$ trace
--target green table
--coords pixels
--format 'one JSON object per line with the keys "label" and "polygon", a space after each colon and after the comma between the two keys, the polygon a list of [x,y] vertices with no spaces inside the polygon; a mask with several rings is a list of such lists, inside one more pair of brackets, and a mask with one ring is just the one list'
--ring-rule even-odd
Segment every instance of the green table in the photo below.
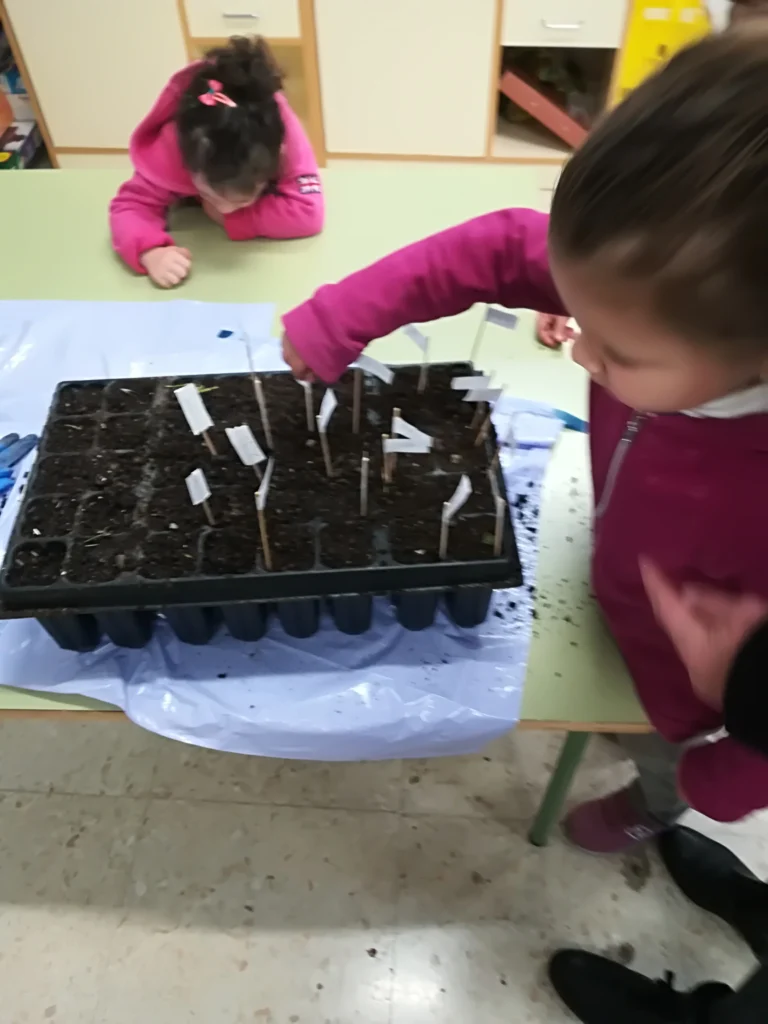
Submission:
{"label": "green table", "polygon": [[[542,205],[535,169],[483,165],[346,163],[326,169],[327,228],[318,238],[288,242],[231,243],[199,210],[180,210],[172,224],[177,242],[192,249],[194,264],[192,277],[176,292],[161,292],[127,270],[111,252],[107,229],[107,206],[123,175],[112,171],[33,171],[0,175],[5,251],[0,278],[0,298],[163,301],[178,298],[225,302],[275,302],[279,314],[305,298],[320,284],[334,280],[392,250],[453,223],[499,207]],[[568,736],[530,838],[538,845],[546,843],[591,733],[649,731],[622,662],[597,613],[588,584],[591,500],[585,436],[567,433],[559,444],[547,476],[541,515],[538,605],[520,727],[565,730]],[[587,397],[583,374],[563,354],[544,351],[532,341],[531,314],[524,314],[520,328],[513,334],[489,325],[479,359],[515,394],[545,400],[583,416]],[[47,696],[10,688],[0,688],[0,715],[88,716],[89,721],[120,712],[85,698]],[[434,360],[466,358],[480,313],[474,310],[432,326],[432,354]],[[411,344],[400,336],[375,342],[371,353],[387,361],[413,357]]]}

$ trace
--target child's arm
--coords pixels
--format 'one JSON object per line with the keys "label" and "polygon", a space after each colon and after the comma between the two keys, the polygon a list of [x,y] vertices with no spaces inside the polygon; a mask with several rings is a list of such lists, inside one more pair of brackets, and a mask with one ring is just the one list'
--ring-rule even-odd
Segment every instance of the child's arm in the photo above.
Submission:
{"label": "child's arm", "polygon": [[725,822],[737,821],[758,810],[764,809],[768,803],[768,757],[748,748],[730,736],[713,743],[707,743],[689,749],[682,757],[679,768],[679,784],[682,795],[693,807],[714,820]]}
{"label": "child's arm", "polygon": [[173,197],[166,191],[158,188],[136,171],[131,179],[123,184],[110,204],[109,216],[113,247],[125,262],[138,273],[146,275],[147,271],[140,261],[141,254],[149,250],[166,246],[174,246],[174,241],[166,227],[168,209]]}
{"label": "child's arm", "polygon": [[547,254],[548,216],[531,210],[509,209],[485,215],[406,247],[333,285],[322,286],[309,301],[289,312],[283,319],[287,337],[300,358],[323,380],[333,383],[369,342],[411,322],[423,322],[458,314],[477,302],[496,303],[512,308],[528,308],[558,314],[566,313],[550,275]]}
{"label": "child's arm", "polygon": [[224,218],[224,227],[230,239],[238,241],[260,237],[283,239],[307,237],[320,233],[324,222],[324,202],[317,164],[311,145],[299,120],[284,98],[278,94],[278,101],[285,128],[285,139],[281,156],[281,174],[274,194],[266,194],[251,205]]}

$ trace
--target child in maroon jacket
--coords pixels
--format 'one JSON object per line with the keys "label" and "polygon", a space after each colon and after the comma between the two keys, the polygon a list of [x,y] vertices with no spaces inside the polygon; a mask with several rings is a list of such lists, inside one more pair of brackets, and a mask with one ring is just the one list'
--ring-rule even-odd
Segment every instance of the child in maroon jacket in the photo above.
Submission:
{"label": "child in maroon jacket", "polygon": [[671,642],[657,623],[643,586],[639,560],[647,556],[676,584],[696,582],[768,597],[768,385],[761,383],[768,372],[768,29],[759,22],[710,38],[679,54],[601,123],[564,169],[549,217],[531,211],[509,210],[487,215],[398,252],[317,294],[285,317],[284,355],[296,374],[334,380],[367,343],[410,321],[426,321],[457,313],[480,301],[574,315],[582,329],[573,356],[591,375],[591,456],[596,504],[593,588],[657,734],[624,739],[640,777],[627,789],[576,808],[565,824],[572,841],[593,852],[617,852],[668,829],[690,804],[714,819],[731,822],[768,805],[768,758],[724,733],[722,713],[699,699]]}

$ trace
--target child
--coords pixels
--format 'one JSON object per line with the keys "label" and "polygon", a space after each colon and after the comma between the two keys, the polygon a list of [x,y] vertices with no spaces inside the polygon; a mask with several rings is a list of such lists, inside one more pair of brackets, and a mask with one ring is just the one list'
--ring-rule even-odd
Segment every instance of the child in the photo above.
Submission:
{"label": "child", "polygon": [[133,177],[122,185],[109,208],[113,247],[131,268],[147,275],[160,287],[174,287],[187,277],[191,268],[190,251],[176,246],[166,227],[171,204],[190,196],[200,197],[205,212],[223,227],[232,241],[263,237],[284,239],[310,236],[321,232],[324,215],[323,198],[314,153],[299,121],[281,92],[281,76],[263,39],[233,38],[227,46],[209,51],[204,60],[183,68],[171,78],[150,112],[132,135],[130,151],[135,170]]}
{"label": "child", "polygon": [[[565,342],[574,337],[574,332],[568,325],[568,318],[544,313],[537,313],[535,331],[537,340],[547,348],[558,348]],[[749,18],[768,15],[768,0],[733,0],[729,5],[729,10],[723,12],[731,24],[741,23]],[[716,12],[713,10],[713,18],[716,26],[719,20],[715,18]]]}
{"label": "child", "polygon": [[334,285],[322,287],[310,301],[285,315],[284,355],[296,375],[333,381],[369,342],[411,321],[421,322],[456,314],[479,301],[573,315],[582,329],[572,354],[592,377],[590,438],[596,507],[592,585],[630,671],[644,706],[659,735],[626,737],[622,742],[637,764],[640,780],[615,795],[577,807],[565,823],[570,839],[589,852],[619,852],[669,829],[689,804],[719,821],[734,821],[768,805],[768,758],[721,733],[722,714],[699,699],[669,639],[656,622],[641,579],[640,558],[650,558],[676,585],[695,581],[768,598],[768,386],[760,382],[768,372],[768,23],[758,22],[704,40],[677,55],[602,122],[564,169],[549,217],[531,210],[506,210],[483,216],[402,250]]}

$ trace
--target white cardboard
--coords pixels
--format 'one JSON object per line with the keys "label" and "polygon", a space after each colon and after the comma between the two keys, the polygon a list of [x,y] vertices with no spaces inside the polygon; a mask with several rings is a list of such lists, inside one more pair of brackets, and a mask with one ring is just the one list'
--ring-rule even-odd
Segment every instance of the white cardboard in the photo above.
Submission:
{"label": "white cardboard", "polygon": [[198,435],[212,428],[214,425],[196,385],[192,382],[180,388],[175,389],[174,393],[181,407],[192,433]]}
{"label": "white cardboard", "polygon": [[486,312],[486,321],[501,327],[508,329],[514,329],[518,322],[518,317],[513,313],[509,311],[489,306]]}
{"label": "white cardboard", "polygon": [[211,492],[204,473],[201,469],[196,469],[186,477],[186,484],[190,499],[193,505],[199,505],[208,500],[211,496]]}
{"label": "white cardboard", "polygon": [[330,419],[338,403],[333,389],[327,389],[323,397],[317,419],[318,427],[320,433],[326,433]]}
{"label": "white cardboard", "polygon": [[407,438],[386,438],[383,442],[383,450],[385,454],[427,454],[431,449],[431,444],[417,439]]}
{"label": "white cardboard", "polygon": [[433,442],[433,438],[406,421],[399,416],[394,416],[392,422],[392,434],[399,435],[426,446],[428,450],[432,448]]}
{"label": "white cardboard", "polygon": [[358,368],[377,377],[387,384],[391,384],[394,378],[394,371],[379,361],[362,353],[358,358],[353,366]]}
{"label": "white cardboard", "polygon": [[463,401],[472,402],[478,402],[483,401],[491,403],[497,401],[501,395],[503,389],[498,389],[483,388],[470,391],[464,396]]}
{"label": "white cardboard", "polygon": [[424,354],[428,353],[429,339],[419,328],[412,324],[402,327],[403,332],[411,341],[415,343]]}
{"label": "white cardboard", "polygon": [[262,481],[256,495],[256,504],[258,512],[265,509],[275,461],[274,458],[270,458],[266,467]]}
{"label": "white cardboard", "polygon": [[247,466],[253,466],[265,461],[267,457],[247,424],[224,429],[228,438],[243,464]]}
{"label": "white cardboard", "polygon": [[456,377],[451,380],[451,388],[455,390],[473,390],[479,388],[486,388],[490,383],[492,377],[483,375],[470,375],[472,376]]}
{"label": "white cardboard", "polygon": [[442,518],[443,522],[450,523],[458,510],[465,504],[472,492],[472,485],[468,475],[463,474],[451,498],[445,504],[442,514]]}

